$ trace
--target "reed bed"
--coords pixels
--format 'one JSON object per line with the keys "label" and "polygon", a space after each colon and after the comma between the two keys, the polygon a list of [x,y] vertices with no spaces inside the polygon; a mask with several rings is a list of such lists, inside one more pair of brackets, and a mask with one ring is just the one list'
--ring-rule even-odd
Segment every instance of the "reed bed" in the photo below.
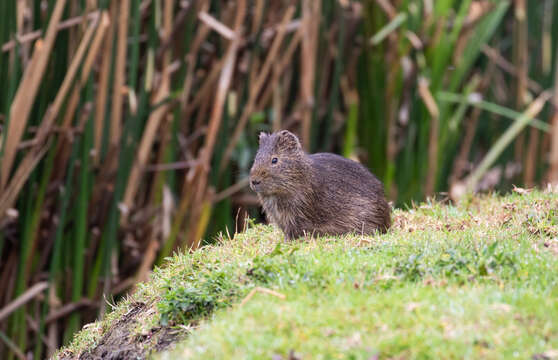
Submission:
{"label": "reed bed", "polygon": [[398,206],[439,194],[457,198],[470,191],[558,183],[558,115],[553,104],[558,104],[558,6],[554,1],[426,0],[324,1],[306,0],[276,1],[170,0],[12,0],[0,2],[0,131],[0,288],[0,352],[14,358],[44,358],[69,339],[83,324],[107,313],[116,297],[123,296],[177,248],[194,250],[220,233],[242,230],[248,217],[260,217],[255,196],[247,189],[247,176],[257,145],[257,132],[288,128],[299,134],[307,151],[333,151],[362,161],[384,181],[389,198]]}

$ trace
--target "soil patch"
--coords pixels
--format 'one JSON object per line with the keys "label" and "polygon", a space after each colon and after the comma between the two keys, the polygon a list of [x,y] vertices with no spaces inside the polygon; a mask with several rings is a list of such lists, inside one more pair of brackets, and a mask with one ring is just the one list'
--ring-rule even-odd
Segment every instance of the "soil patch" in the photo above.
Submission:
{"label": "soil patch", "polygon": [[143,321],[148,317],[148,313],[152,311],[152,307],[142,303],[134,303],[131,309],[110,327],[98,343],[90,349],[80,354],[61,354],[61,359],[99,360],[97,359],[110,360],[139,359],[145,359],[151,354],[165,349],[180,338],[185,336],[184,331],[176,328],[161,326],[152,328],[146,333],[138,334],[137,328],[141,326]]}

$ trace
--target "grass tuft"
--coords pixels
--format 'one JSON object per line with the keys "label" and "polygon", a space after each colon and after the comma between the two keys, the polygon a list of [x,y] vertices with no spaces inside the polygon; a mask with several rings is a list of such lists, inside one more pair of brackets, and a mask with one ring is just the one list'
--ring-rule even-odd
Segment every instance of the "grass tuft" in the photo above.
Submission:
{"label": "grass tuft", "polygon": [[207,315],[218,308],[230,306],[238,291],[238,286],[231,278],[230,272],[225,268],[214,267],[188,276],[177,284],[176,279],[169,279],[166,289],[162,297],[161,301],[157,304],[157,308],[160,314],[160,322],[162,326],[179,323],[183,324]]}

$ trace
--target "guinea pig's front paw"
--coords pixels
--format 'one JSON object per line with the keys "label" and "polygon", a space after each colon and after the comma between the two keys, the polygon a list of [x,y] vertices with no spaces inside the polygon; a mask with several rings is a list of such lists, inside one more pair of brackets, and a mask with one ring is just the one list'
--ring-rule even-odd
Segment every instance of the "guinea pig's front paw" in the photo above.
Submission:
{"label": "guinea pig's front paw", "polygon": [[284,236],[283,241],[285,243],[290,243],[296,240],[299,237],[293,232],[292,232],[286,231],[288,232],[284,232]]}
{"label": "guinea pig's front paw", "polygon": [[293,238],[288,236],[286,233],[283,238],[283,243],[289,243],[293,241],[294,240]]}

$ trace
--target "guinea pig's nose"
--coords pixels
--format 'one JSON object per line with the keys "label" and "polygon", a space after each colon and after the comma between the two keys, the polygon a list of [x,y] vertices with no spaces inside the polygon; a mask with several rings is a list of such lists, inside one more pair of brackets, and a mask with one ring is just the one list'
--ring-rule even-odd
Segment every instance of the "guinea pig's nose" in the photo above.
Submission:
{"label": "guinea pig's nose", "polygon": [[259,185],[261,182],[262,181],[258,180],[252,179],[251,182],[253,186]]}

